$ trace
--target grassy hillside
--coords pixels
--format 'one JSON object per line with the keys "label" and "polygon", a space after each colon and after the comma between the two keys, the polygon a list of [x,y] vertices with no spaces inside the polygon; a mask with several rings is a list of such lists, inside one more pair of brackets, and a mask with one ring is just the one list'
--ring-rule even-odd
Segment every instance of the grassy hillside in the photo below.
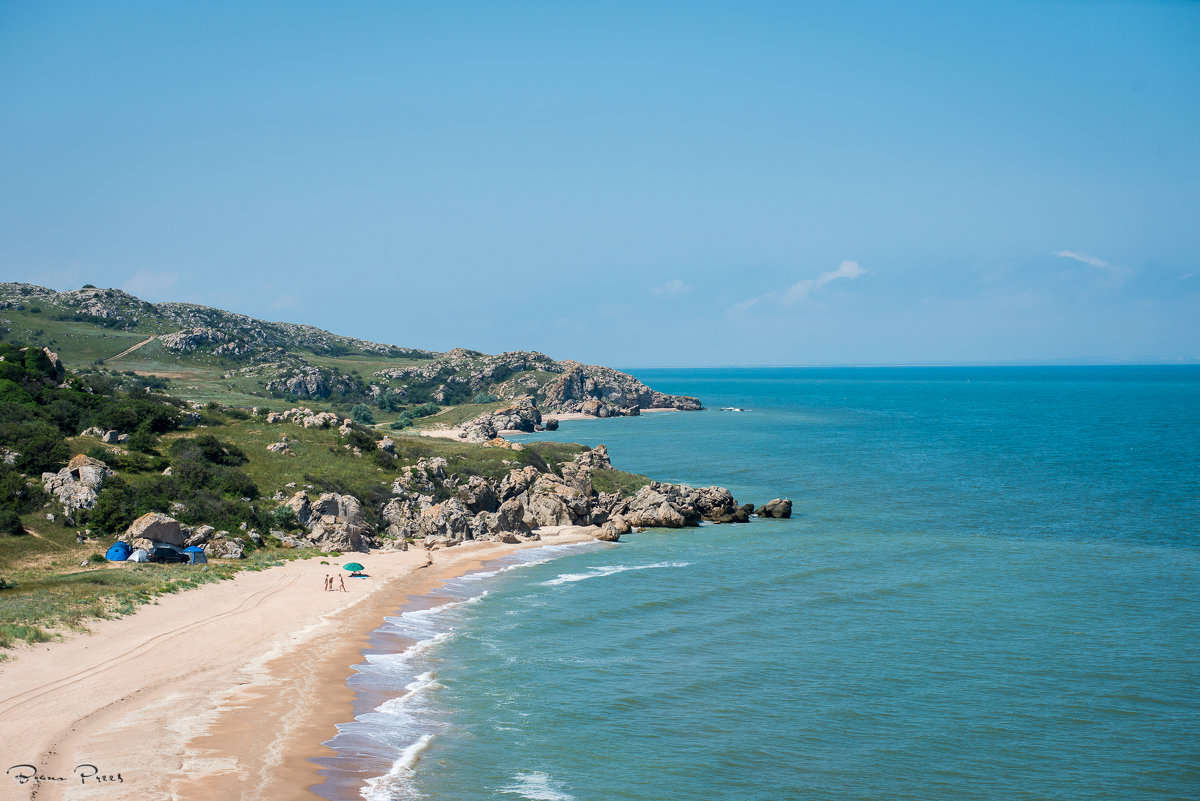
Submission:
{"label": "grassy hillside", "polygon": [[[19,640],[37,642],[93,618],[121,614],[159,595],[298,557],[320,557],[315,550],[281,548],[270,530],[298,533],[276,510],[297,488],[351,494],[360,499],[369,522],[381,530],[379,513],[402,469],[425,457],[444,456],[451,473],[497,479],[526,464],[555,473],[584,447],[572,444],[532,443],[519,450],[415,435],[418,428],[456,425],[505,406],[511,397],[534,393],[568,368],[539,354],[514,353],[495,356],[460,350],[439,354],[362,341],[303,326],[259,321],[227,312],[182,304],[149,304],[120,291],[89,288],[63,293],[25,285],[0,284],[0,648]],[[260,545],[246,540],[246,560],[214,560],[208,566],[107,564],[102,553],[136,517],[151,511],[168,513],[186,525],[209,525],[235,534],[253,529],[264,535]],[[91,508],[70,510],[43,488],[42,472],[56,472],[79,453],[100,460],[113,469]],[[265,413],[298,405],[350,418],[352,410],[366,410],[374,424],[353,426],[348,432],[266,421]],[[615,470],[596,477],[597,490],[632,494],[649,479]],[[103,443],[94,429],[127,435],[121,443]],[[385,435],[393,440],[394,456],[379,450],[375,442]],[[286,435],[286,453],[266,450]],[[92,533],[88,541],[76,542],[83,530]],[[402,418],[405,430],[390,428]]]}

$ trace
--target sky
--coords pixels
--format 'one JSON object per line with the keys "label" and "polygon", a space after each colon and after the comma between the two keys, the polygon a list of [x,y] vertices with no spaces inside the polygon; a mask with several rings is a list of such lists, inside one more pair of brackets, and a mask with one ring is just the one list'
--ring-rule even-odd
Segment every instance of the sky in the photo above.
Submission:
{"label": "sky", "polygon": [[615,366],[1133,362],[1200,362],[1200,2],[452,2],[106,3],[0,0],[0,278],[71,290],[85,283],[122,288],[146,299],[195,302],[399,345],[434,349],[525,350]]}

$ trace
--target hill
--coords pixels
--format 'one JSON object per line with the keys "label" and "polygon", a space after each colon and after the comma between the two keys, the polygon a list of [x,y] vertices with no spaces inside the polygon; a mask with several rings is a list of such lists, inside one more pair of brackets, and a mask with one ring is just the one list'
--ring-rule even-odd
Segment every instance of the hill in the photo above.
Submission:
{"label": "hill", "polygon": [[494,355],[459,348],[440,353],[346,337],[306,325],[264,321],[233,312],[187,303],[149,303],[120,290],[90,287],[62,292],[28,284],[0,283],[0,338],[48,346],[67,366],[79,370],[102,368],[170,380],[171,394],[184,400],[280,410],[300,402],[318,409],[340,408],[344,413],[359,402],[373,408],[380,423],[403,422],[404,413],[426,403],[446,407],[468,404],[491,404],[490,412],[518,398],[528,398],[540,414],[584,413],[603,417],[636,414],[645,409],[700,409],[699,399],[659,393],[627,374],[605,367],[555,360],[538,352],[511,352]]}
{"label": "hill", "polygon": [[[521,352],[493,356],[464,350],[434,353],[340,336],[308,326],[267,322],[207,307],[170,303],[150,304],[118,290],[89,288],[65,293],[23,284],[0,284],[0,649],[18,638],[34,642],[93,617],[124,613],[156,596],[291,558],[380,548],[447,547],[472,539],[537,540],[539,527],[590,526],[598,537],[614,540],[632,528],[748,520],[751,506],[738,506],[726,489],[664,485],[612,467],[604,448],[545,442],[521,445],[494,438],[501,429],[536,430],[546,414],[629,415],[646,408],[700,409],[698,399],[660,394],[620,371]],[[165,543],[201,547],[213,561],[203,570],[173,564],[113,565],[102,554],[117,537],[145,549]],[[456,439],[415,436],[405,427],[455,424]]]}

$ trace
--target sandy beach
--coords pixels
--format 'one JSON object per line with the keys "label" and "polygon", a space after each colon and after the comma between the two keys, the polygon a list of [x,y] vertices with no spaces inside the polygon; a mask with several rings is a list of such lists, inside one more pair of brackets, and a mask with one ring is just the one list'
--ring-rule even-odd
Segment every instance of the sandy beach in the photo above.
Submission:
{"label": "sandy beach", "polygon": [[[456,440],[462,438],[463,432],[462,427],[444,427],[414,430],[421,436]],[[545,419],[553,419],[559,422],[574,420],[596,420],[607,419],[592,415],[577,412],[575,413],[554,413],[545,415]],[[506,429],[497,432],[498,437],[503,437],[528,434],[528,432],[510,429]],[[679,410],[670,408],[649,408],[640,410],[641,414],[664,412],[674,412]]]}
{"label": "sandy beach", "polygon": [[[542,541],[522,544],[472,543],[432,552],[433,564],[425,568],[428,551],[380,552],[336,559],[310,558],[160,599],[125,618],[96,621],[88,634],[70,634],[62,641],[16,650],[0,667],[0,758],[8,772],[0,781],[0,799],[316,799],[310,788],[322,779],[310,759],[331,753],[320,744],[336,733],[335,724],[352,718],[352,691],[345,685],[371,632],[414,597],[431,592],[444,581],[521,548],[591,540],[592,528],[541,529]],[[347,592],[324,592],[324,576],[352,557],[364,565],[369,578],[346,578]]]}

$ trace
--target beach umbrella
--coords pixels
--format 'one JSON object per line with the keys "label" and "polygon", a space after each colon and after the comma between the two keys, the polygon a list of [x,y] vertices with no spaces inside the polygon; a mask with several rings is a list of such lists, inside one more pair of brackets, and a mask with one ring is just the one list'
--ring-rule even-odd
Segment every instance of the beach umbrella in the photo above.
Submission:
{"label": "beach umbrella", "polygon": [[356,562],[354,562],[344,565],[344,569],[346,569],[355,572],[365,570],[364,566]]}

